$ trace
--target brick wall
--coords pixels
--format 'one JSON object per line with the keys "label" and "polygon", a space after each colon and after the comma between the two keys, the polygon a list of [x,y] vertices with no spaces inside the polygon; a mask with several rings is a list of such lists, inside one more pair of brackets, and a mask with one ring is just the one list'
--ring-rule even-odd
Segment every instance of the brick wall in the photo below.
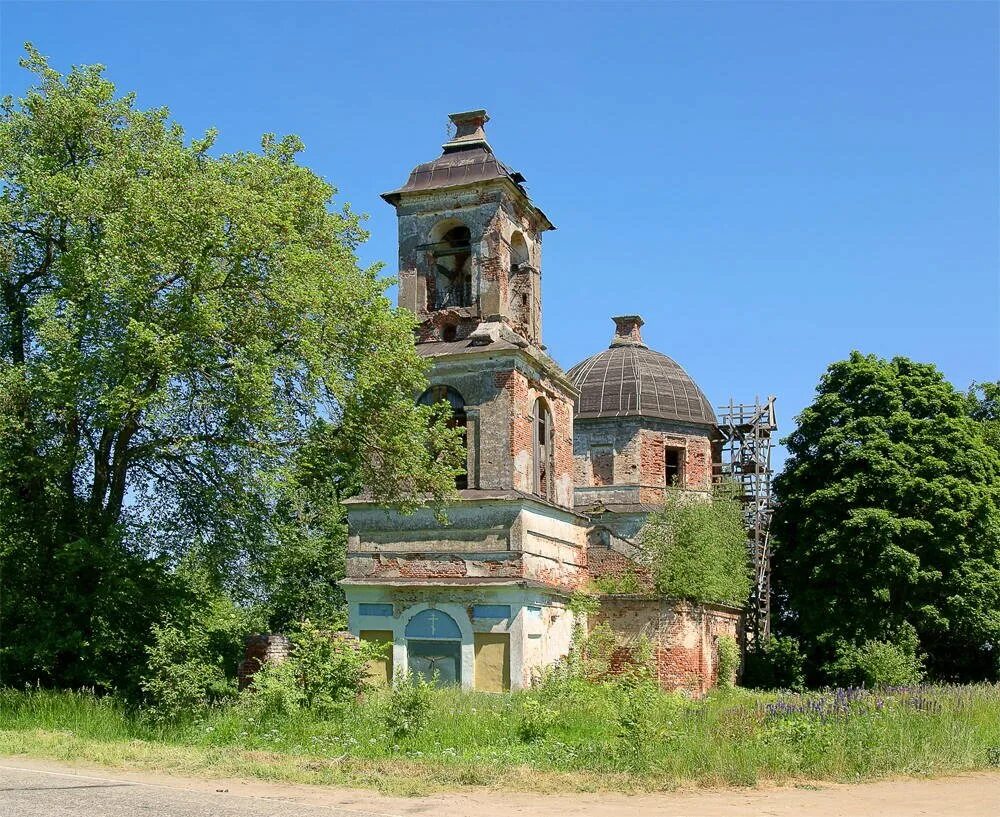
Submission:
{"label": "brick wall", "polygon": [[266,663],[279,663],[288,657],[291,647],[289,639],[281,634],[268,633],[248,636],[245,642],[245,648],[244,659],[240,664],[237,671],[238,687],[241,691],[251,685],[254,674]]}
{"label": "brick wall", "polygon": [[577,487],[635,486],[639,494],[630,501],[654,504],[664,501],[666,482],[664,450],[668,447],[679,449],[682,454],[682,474],[681,487],[688,490],[707,491],[711,489],[712,452],[709,428],[646,418],[601,418],[592,420],[579,420],[575,422],[574,457],[574,472]]}
{"label": "brick wall", "polygon": [[547,378],[531,379],[518,369],[496,374],[495,382],[506,394],[509,407],[509,456],[513,465],[512,488],[534,494],[534,408],[536,400],[542,399],[549,409],[552,428],[550,440],[553,471],[548,480],[548,501],[564,507],[573,507],[574,466],[572,434],[573,430],[573,402],[557,385]]}
{"label": "brick wall", "polygon": [[654,578],[649,567],[638,562],[607,544],[598,544],[588,547],[587,554],[589,575],[593,580],[605,581],[612,585],[626,586],[634,582],[636,586],[634,592],[652,592],[654,588]]}
{"label": "brick wall", "polygon": [[666,690],[685,689],[696,695],[702,695],[717,683],[718,639],[724,635],[738,640],[742,616],[737,610],[711,605],[698,605],[649,597],[607,596],[602,598],[601,609],[591,617],[591,627],[606,621],[615,634],[618,644],[617,662],[624,667],[626,657],[642,636],[648,639],[652,648],[653,670],[661,687]]}
{"label": "brick wall", "polygon": [[707,435],[682,434],[644,429],[640,433],[640,497],[642,502],[657,503],[664,501],[666,484],[665,455],[667,447],[681,451],[682,471],[678,487],[688,490],[707,491],[711,489],[711,441]]}

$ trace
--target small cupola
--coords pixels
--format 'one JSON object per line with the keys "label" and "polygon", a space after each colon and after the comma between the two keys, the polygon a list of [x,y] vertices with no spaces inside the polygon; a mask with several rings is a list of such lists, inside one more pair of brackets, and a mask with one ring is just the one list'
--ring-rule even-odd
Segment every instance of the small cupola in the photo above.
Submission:
{"label": "small cupola", "polygon": [[487,141],[485,131],[485,124],[490,120],[487,112],[483,109],[449,114],[449,119],[455,128],[455,133],[450,140],[442,146],[445,153],[476,147],[484,148],[492,154],[492,150]]}
{"label": "small cupola", "polygon": [[640,332],[645,321],[638,315],[624,315],[611,318],[616,324],[616,331],[611,343],[610,347],[627,346],[636,346],[646,348]]}

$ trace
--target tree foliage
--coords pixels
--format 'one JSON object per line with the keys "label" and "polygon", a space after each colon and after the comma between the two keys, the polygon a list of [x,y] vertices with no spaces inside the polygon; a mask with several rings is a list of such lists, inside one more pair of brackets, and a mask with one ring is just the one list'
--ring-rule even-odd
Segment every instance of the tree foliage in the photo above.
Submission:
{"label": "tree foliage", "polygon": [[786,636],[768,638],[761,648],[746,652],[741,682],[744,686],[761,689],[782,689],[800,691],[806,688],[806,675],[805,658],[796,639]]}
{"label": "tree foliage", "polygon": [[970,416],[978,423],[984,440],[995,450],[1000,454],[1000,381],[973,384],[967,393],[968,409]]}
{"label": "tree foliage", "polygon": [[721,603],[742,607],[746,604],[750,590],[750,576],[747,551],[747,535],[740,503],[729,490],[720,490],[708,501],[687,498],[680,494],[671,493],[663,507],[650,515],[640,534],[640,542],[652,558],[657,589],[662,595],[696,602]]}
{"label": "tree foliage", "polygon": [[[308,442],[310,462],[340,461],[332,490],[362,481],[376,497],[412,507],[424,496],[443,497],[461,466],[460,441],[437,409],[413,405],[425,370],[412,344],[412,316],[392,309],[377,267],[359,268],[354,249],[366,238],[358,217],[346,206],[331,212],[332,187],[296,161],[303,144],[295,137],[263,136],[260,152],[217,153],[213,130],[190,141],[164,108],[140,110],[132,94],[120,96],[98,66],[78,67],[61,76],[30,45],[21,64],[38,78],[22,100],[5,99],[0,112],[0,553],[4,584],[2,661],[5,679],[118,685],[135,666],[150,629],[179,590],[169,567],[192,551],[241,597],[252,597],[256,557],[282,540],[300,548],[289,573],[312,571],[340,517],[308,483],[309,466],[295,456]],[[272,587],[291,582],[314,582],[314,577],[271,577]]]}
{"label": "tree foliage", "polygon": [[790,456],[776,483],[779,502],[774,520],[774,579],[781,610],[779,629],[798,637],[810,663],[813,680],[821,678],[821,670],[850,648],[877,642],[904,643],[914,631],[932,677],[970,679],[996,676],[1000,626],[1000,459],[975,408],[986,404],[956,391],[934,366],[900,358],[888,360],[855,352],[846,360],[831,365],[820,382],[816,399],[797,419],[798,427],[786,441]]}
{"label": "tree foliage", "polygon": [[826,673],[831,683],[844,687],[859,686],[874,688],[912,686],[920,683],[924,676],[923,656],[917,654],[918,645],[915,633],[911,630],[897,638],[895,642],[876,640],[868,640],[860,645],[841,643],[835,658],[826,668]]}

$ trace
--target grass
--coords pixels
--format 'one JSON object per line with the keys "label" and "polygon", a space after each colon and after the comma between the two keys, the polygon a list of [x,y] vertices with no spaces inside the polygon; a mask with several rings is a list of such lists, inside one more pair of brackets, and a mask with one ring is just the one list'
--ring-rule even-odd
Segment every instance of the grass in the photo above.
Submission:
{"label": "grass", "polygon": [[503,696],[440,690],[432,694],[428,723],[414,734],[393,740],[387,727],[392,708],[385,692],[329,710],[322,716],[306,711],[265,713],[245,700],[209,708],[169,723],[157,723],[115,699],[76,692],[0,690],[0,752],[206,776],[236,776],[296,782],[359,786],[408,795],[472,785],[539,791],[658,790],[684,785],[753,785],[761,782],[860,781],[891,775],[941,775],[1000,765],[1000,685],[922,687],[878,693],[858,690],[794,695],[731,690],[696,701],[643,688],[604,687],[569,682]]}

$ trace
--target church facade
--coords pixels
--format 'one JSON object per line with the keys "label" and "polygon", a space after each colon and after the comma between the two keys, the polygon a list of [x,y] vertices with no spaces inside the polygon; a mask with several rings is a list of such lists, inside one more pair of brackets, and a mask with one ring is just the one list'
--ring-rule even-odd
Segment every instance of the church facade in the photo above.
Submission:
{"label": "church facade", "polygon": [[447,401],[466,438],[467,464],[442,524],[429,508],[408,514],[358,498],[349,501],[346,592],[350,631],[362,639],[392,644],[382,671],[388,681],[402,668],[470,688],[494,691],[529,686],[541,670],[567,654],[577,621],[570,602],[575,593],[601,586],[609,588],[591,622],[606,621],[616,634],[624,659],[631,643],[643,635],[652,643],[655,669],[663,687],[703,691],[714,682],[717,638],[739,635],[741,610],[686,604],[658,598],[636,533],[669,491],[710,492],[718,435],[710,402],[678,364],[643,344],[640,316],[619,316],[610,347],[564,372],[542,346],[541,241],[553,225],[526,193],[523,177],[498,160],[485,136],[486,111],[452,114],[455,133],[436,160],[415,167],[405,185],[382,196],[397,211],[399,234],[399,305],[418,316],[417,350],[431,362],[428,391],[414,398],[427,403]]}

